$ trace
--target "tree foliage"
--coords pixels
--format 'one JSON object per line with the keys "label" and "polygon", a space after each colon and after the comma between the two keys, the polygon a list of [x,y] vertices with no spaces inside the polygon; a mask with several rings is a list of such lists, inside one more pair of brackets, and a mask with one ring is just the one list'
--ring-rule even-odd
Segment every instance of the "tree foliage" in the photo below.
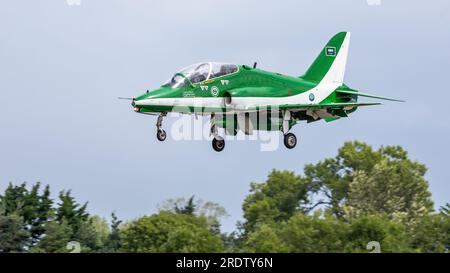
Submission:
{"label": "tree foliage", "polygon": [[54,253],[57,252],[68,252],[67,247],[66,249],[67,244],[71,241],[71,237],[73,236],[73,232],[71,228],[66,220],[62,220],[61,222],[55,221],[50,221],[46,223],[45,228],[45,235],[36,245],[32,247],[31,251],[34,252]]}
{"label": "tree foliage", "polygon": [[30,235],[28,231],[24,227],[23,217],[16,214],[10,214],[8,215],[0,214],[0,253],[11,252],[21,252],[27,244],[30,239]]}
{"label": "tree foliage", "polygon": [[450,203],[440,207],[439,212],[434,212],[431,197],[425,177],[426,169],[425,165],[410,159],[406,151],[398,146],[387,146],[376,149],[362,142],[346,142],[335,157],[327,158],[315,164],[305,165],[302,175],[290,171],[272,170],[264,183],[250,183],[250,191],[242,204],[244,220],[238,223],[238,229],[230,234],[221,233],[220,218],[227,216],[225,209],[216,203],[199,199],[194,197],[169,199],[160,206],[158,212],[123,223],[113,211],[110,224],[104,219],[88,212],[86,203],[79,203],[69,190],[60,192],[56,201],[52,199],[49,185],[42,188],[40,182],[29,186],[25,183],[14,186],[11,182],[0,196],[0,252],[69,252],[68,243],[74,241],[80,244],[82,252],[311,252],[368,252],[368,243],[374,241],[380,244],[381,252],[444,252],[450,250]]}
{"label": "tree foliage", "polygon": [[402,216],[407,220],[411,220],[415,217],[419,217],[432,211],[433,205],[427,182],[424,178],[426,167],[422,164],[409,159],[406,151],[398,146],[389,146],[374,150],[369,145],[359,142],[347,142],[340,148],[336,157],[326,159],[316,164],[309,164],[305,166],[305,177],[313,183],[314,192],[325,197],[318,202],[325,204],[336,217],[343,217],[356,214],[375,213],[386,213],[389,217]]}
{"label": "tree foliage", "polygon": [[122,249],[127,252],[218,252],[223,250],[223,245],[219,236],[211,233],[206,218],[187,214],[168,212],[170,211],[161,211],[157,214],[142,217],[127,224],[123,231],[123,244]]}
{"label": "tree foliage", "polygon": [[59,201],[56,205],[51,197],[50,188],[47,184],[42,190],[39,182],[28,187],[26,183],[18,185],[9,184],[5,191],[0,197],[0,223],[1,251],[6,252],[17,252],[29,250],[35,252],[66,252],[66,246],[69,241],[78,241],[83,247],[83,251],[99,251],[102,247],[102,237],[107,237],[109,231],[105,231],[105,223],[101,232],[100,230],[101,220],[97,217],[91,217],[87,211],[87,203],[81,205],[76,202],[70,191],[62,191],[59,195]]}
{"label": "tree foliage", "polygon": [[104,251],[109,252],[115,252],[119,251],[122,247],[120,226],[122,222],[123,221],[119,220],[115,212],[114,211],[111,215],[112,221],[111,219],[110,231],[107,238],[105,243],[104,244]]}
{"label": "tree foliage", "polygon": [[247,251],[264,252],[268,251],[283,252],[366,252],[367,242],[378,241],[385,252],[443,252],[450,244],[450,237],[448,205],[441,208],[441,214],[433,214],[433,205],[428,187],[428,183],[425,179],[426,167],[422,164],[409,159],[406,151],[398,146],[388,146],[375,150],[368,145],[360,142],[347,142],[338,152],[337,156],[325,159],[315,164],[305,165],[303,176],[285,171],[272,171],[265,182],[258,184],[252,183],[250,193],[245,200],[243,206],[245,222],[241,224],[244,230],[237,245],[243,245]]}
{"label": "tree foliage", "polygon": [[80,228],[82,228],[82,223],[88,221],[89,215],[86,211],[87,203],[83,205],[78,204],[75,200],[71,195],[71,190],[64,192],[65,191],[60,192],[59,197],[60,201],[56,210],[56,220],[60,222],[64,220],[68,222],[69,226],[71,227],[74,234],[78,233]]}
{"label": "tree foliage", "polygon": [[441,206],[440,210],[442,214],[446,215],[450,215],[450,203],[447,203],[443,206]]}
{"label": "tree foliage", "polygon": [[250,193],[244,201],[243,205],[244,217],[246,221],[243,225],[245,232],[251,231],[261,224],[288,220],[292,216],[299,211],[305,212],[308,211],[310,184],[307,180],[288,171],[281,171],[273,170],[265,183],[251,183],[250,188]]}
{"label": "tree foliage", "polygon": [[29,190],[25,182],[15,187],[11,182],[7,187],[3,195],[0,195],[0,205],[2,208],[2,215],[10,215],[15,214],[22,219],[24,229],[31,235],[27,242],[26,246],[31,246],[37,242],[44,232],[44,226],[46,222],[53,215],[52,204],[53,202],[50,197],[50,190],[48,184],[40,194],[41,183],[37,182]]}

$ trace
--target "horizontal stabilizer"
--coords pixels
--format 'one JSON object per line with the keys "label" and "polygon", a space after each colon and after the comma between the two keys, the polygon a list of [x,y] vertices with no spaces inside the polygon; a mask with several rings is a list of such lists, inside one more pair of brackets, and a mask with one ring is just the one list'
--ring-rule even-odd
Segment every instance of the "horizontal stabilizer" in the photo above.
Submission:
{"label": "horizontal stabilizer", "polygon": [[333,107],[338,107],[355,106],[357,107],[362,106],[367,106],[382,105],[382,103],[374,103],[370,102],[366,103],[360,102],[351,102],[347,103],[331,103],[321,104],[318,106]]}
{"label": "horizontal stabilizer", "polygon": [[346,94],[355,95],[363,97],[373,98],[385,100],[392,101],[400,102],[404,102],[406,101],[395,99],[378,96],[373,95],[365,93],[355,91],[343,90],[336,90],[337,93]]}

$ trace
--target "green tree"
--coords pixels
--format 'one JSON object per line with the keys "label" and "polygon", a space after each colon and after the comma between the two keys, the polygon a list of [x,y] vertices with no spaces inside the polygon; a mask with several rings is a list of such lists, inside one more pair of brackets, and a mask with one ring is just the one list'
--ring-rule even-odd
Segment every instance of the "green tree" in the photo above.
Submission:
{"label": "green tree", "polygon": [[422,164],[409,159],[406,151],[398,146],[386,146],[374,151],[369,145],[359,142],[347,142],[339,149],[338,154],[335,158],[329,158],[316,164],[305,165],[305,176],[312,184],[313,192],[324,197],[318,204],[325,204],[334,215],[340,217],[374,213],[386,214],[390,217],[400,217],[408,221],[427,214],[432,211],[433,205],[427,182],[424,178],[426,167]]}
{"label": "green tree", "polygon": [[409,235],[412,241],[411,246],[421,252],[445,252],[450,246],[450,216],[443,214],[431,214],[418,219],[410,230]]}
{"label": "green tree", "polygon": [[160,207],[160,211],[169,211],[178,214],[194,215],[202,217],[206,219],[211,232],[215,234],[220,234],[220,219],[227,216],[226,210],[218,204],[210,201],[204,201],[200,199],[194,201],[194,195],[188,199],[184,198],[169,199],[163,202],[163,203]]}
{"label": "green tree", "polygon": [[24,228],[23,217],[18,215],[14,213],[7,215],[0,211],[0,253],[15,252],[22,252],[30,239],[30,235],[28,231]]}
{"label": "green tree", "polygon": [[109,234],[109,227],[107,222],[102,218],[96,215],[92,216],[89,216],[88,220],[81,222],[77,231],[73,235],[70,240],[74,241],[79,242],[81,247],[81,252],[99,252],[103,250]]}
{"label": "green tree", "polygon": [[199,216],[183,214],[179,214],[167,211],[161,211],[157,214],[142,217],[125,225],[122,234],[123,250],[127,252],[219,252],[223,250],[223,245],[219,236],[211,233],[206,218]]}
{"label": "green tree", "polygon": [[375,149],[362,142],[347,142],[339,150],[337,155],[314,164],[306,164],[303,175],[297,175],[293,172],[272,170],[265,183],[251,183],[250,193],[243,202],[244,221],[238,224],[238,229],[230,234],[222,234],[220,230],[220,218],[226,216],[226,209],[213,202],[206,202],[192,197],[167,200],[157,214],[142,217],[124,224],[113,213],[110,227],[103,218],[87,213],[87,203],[79,204],[69,191],[61,191],[57,205],[51,198],[49,186],[42,188],[40,182],[29,187],[24,183],[15,186],[10,183],[0,198],[0,252],[68,252],[68,242],[75,241],[81,244],[81,252],[218,252],[222,251],[249,252],[368,252],[366,245],[372,241],[380,242],[381,252],[444,252],[450,248],[450,203],[443,206],[434,214],[428,183],[425,179],[426,166],[410,159],[406,151],[398,146],[388,146]]}
{"label": "green tree", "polygon": [[119,220],[114,211],[111,215],[112,221],[111,219],[110,232],[106,241],[104,251],[109,252],[116,252],[120,251],[121,247],[122,247],[121,236],[120,226],[122,222],[123,221]]}
{"label": "green tree", "polygon": [[[19,185],[9,184],[5,191],[0,197],[0,212],[2,227],[2,235],[5,239],[4,243],[10,246],[3,249],[11,249],[12,242],[16,243],[18,247],[10,251],[19,251],[19,242],[22,242],[21,250],[31,249],[32,251],[47,252],[53,252],[66,251],[65,247],[68,241],[76,241],[80,243],[83,251],[101,251],[109,233],[108,226],[105,220],[97,216],[90,216],[87,212],[87,203],[80,205],[71,195],[71,191],[62,191],[59,196],[60,201],[54,209],[53,205],[53,201],[50,196],[50,188],[48,185],[41,191],[41,185],[39,182],[28,188],[26,182]],[[17,226],[19,223],[23,224],[21,228]],[[26,234],[29,238],[23,238]],[[11,240],[5,240],[9,236]]]}
{"label": "green tree", "polygon": [[425,216],[433,210],[433,204],[430,198],[431,194],[428,190],[428,184],[424,177],[425,171],[425,167],[421,164],[405,160],[390,161],[385,159],[375,165],[370,174],[363,172],[356,172],[350,186],[349,194],[347,203],[349,211],[353,214],[368,214],[385,213],[391,218],[397,218],[409,221]]}
{"label": "green tree", "polygon": [[361,171],[369,173],[382,156],[379,151],[375,151],[367,144],[359,142],[347,142],[339,149],[336,157],[332,158],[328,158],[315,164],[307,164],[304,169],[305,178],[309,180],[312,185],[312,191],[319,194],[323,198],[317,201],[315,205],[326,205],[334,215],[341,218],[344,214],[342,204],[347,200],[350,182],[352,181],[354,172]]}
{"label": "green tree", "polygon": [[31,248],[31,252],[55,253],[58,252],[69,252],[66,245],[70,242],[73,235],[73,230],[65,219],[60,222],[56,221],[50,221],[45,224],[45,235],[35,246]]}
{"label": "green tree", "polygon": [[196,209],[196,206],[194,202],[194,196],[193,196],[189,198],[186,204],[180,207],[179,208],[178,204],[175,204],[174,209],[176,213],[191,215],[193,215]]}
{"label": "green tree", "polygon": [[286,221],[297,212],[305,212],[310,210],[309,206],[310,202],[309,198],[310,184],[307,180],[288,171],[281,171],[273,170],[269,175],[267,180],[263,183],[251,183],[250,193],[245,199],[243,205],[244,217],[246,221],[243,224],[244,234],[253,231],[260,225],[265,223],[269,224],[273,222]]}
{"label": "green tree", "polygon": [[[243,206],[245,222],[241,226],[242,232],[236,245],[251,251],[330,252],[342,252],[346,251],[367,252],[366,246],[369,241],[379,241],[384,252],[424,251],[440,251],[448,240],[449,233],[444,217],[448,211],[445,207],[441,209],[441,218],[432,213],[433,205],[427,182],[424,177],[427,169],[424,165],[409,159],[407,152],[398,146],[386,146],[375,150],[367,144],[359,142],[347,142],[340,148],[336,157],[323,160],[316,164],[309,164],[304,167],[304,176],[285,171],[272,171],[266,182],[259,184],[252,183],[250,193],[246,198]],[[424,233],[429,228],[431,233]],[[324,208],[323,212],[316,209]]]}
{"label": "green tree", "polygon": [[368,242],[375,241],[380,243],[381,251],[384,252],[415,252],[410,246],[410,239],[408,236],[405,225],[399,222],[392,221],[386,215],[376,214],[372,215],[364,215],[355,219],[350,225],[350,229],[347,236],[345,250],[349,252],[368,252],[367,247]]}
{"label": "green tree", "polygon": [[111,231],[108,223],[106,219],[97,215],[91,215],[89,218],[89,222],[95,234],[95,245],[97,250],[99,250],[104,247],[107,241]]}
{"label": "green tree", "polygon": [[369,252],[366,248],[368,243],[372,241],[380,242],[381,252],[411,252],[418,251],[411,247],[409,234],[407,233],[405,225],[390,220],[387,216],[379,215],[368,215],[362,216],[356,219],[351,223],[346,222],[330,214],[324,214],[320,211],[316,211],[313,215],[308,215],[300,212],[291,217],[288,221],[274,224],[270,226],[265,224],[253,232],[249,234],[245,246],[245,251],[256,252],[300,252],[304,253],[345,252]]}
{"label": "green tree", "polygon": [[346,241],[346,233],[348,228],[346,224],[329,214],[324,214],[319,210],[311,215],[307,215],[303,213],[298,213],[283,225],[283,228],[280,233],[284,241],[288,243],[289,245],[290,252],[342,252]]}
{"label": "green tree", "polygon": [[440,207],[440,212],[443,214],[450,216],[450,203],[446,203],[445,205]]}
{"label": "green tree", "polygon": [[302,212],[295,213],[288,221],[277,223],[271,225],[265,224],[260,227],[255,231],[250,233],[246,242],[246,250],[255,252],[343,252],[345,247],[348,225],[331,215],[324,215],[320,210],[311,215],[308,215]]}
{"label": "green tree", "polygon": [[266,253],[276,253],[289,252],[290,250],[289,246],[280,236],[278,230],[281,227],[273,227],[273,225],[265,224],[261,224],[256,231],[249,233],[245,242],[244,246],[241,246],[243,251],[247,252]]}
{"label": "green tree", "polygon": [[36,184],[32,185],[29,191],[25,182],[15,187],[11,182],[2,196],[0,194],[0,205],[3,207],[4,215],[9,215],[14,213],[23,218],[24,227],[30,234],[30,240],[28,240],[28,246],[34,245],[41,237],[44,231],[44,225],[49,218],[53,215],[52,201],[50,197],[50,190],[48,184],[44,189],[42,193],[40,193],[40,187],[41,185],[38,181]]}
{"label": "green tree", "polygon": [[77,234],[83,223],[87,221],[89,217],[89,215],[86,210],[87,206],[87,203],[81,205],[75,201],[75,198],[71,196],[71,190],[67,191],[61,191],[59,195],[60,202],[56,210],[56,220],[60,222],[64,220],[68,223],[72,230],[72,234]]}

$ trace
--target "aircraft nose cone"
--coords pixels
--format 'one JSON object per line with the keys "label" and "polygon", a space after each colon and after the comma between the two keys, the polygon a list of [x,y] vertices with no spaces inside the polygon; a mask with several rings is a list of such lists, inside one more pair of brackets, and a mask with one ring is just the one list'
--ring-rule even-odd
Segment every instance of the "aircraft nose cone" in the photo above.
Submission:
{"label": "aircraft nose cone", "polygon": [[131,106],[132,105],[134,111],[136,112],[140,112],[141,111],[140,107],[136,106],[135,99],[134,97],[132,100]]}

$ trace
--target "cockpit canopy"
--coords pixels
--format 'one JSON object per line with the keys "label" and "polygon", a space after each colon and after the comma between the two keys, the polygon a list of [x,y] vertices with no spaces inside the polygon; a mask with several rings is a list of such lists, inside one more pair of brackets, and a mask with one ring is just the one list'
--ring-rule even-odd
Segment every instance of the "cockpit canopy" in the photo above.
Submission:
{"label": "cockpit canopy", "polygon": [[173,88],[181,87],[185,85],[189,82],[194,84],[199,83],[204,81],[237,72],[238,70],[237,65],[225,63],[206,62],[204,63],[200,63],[194,64],[182,69],[178,72],[165,84],[162,86],[170,86]]}

